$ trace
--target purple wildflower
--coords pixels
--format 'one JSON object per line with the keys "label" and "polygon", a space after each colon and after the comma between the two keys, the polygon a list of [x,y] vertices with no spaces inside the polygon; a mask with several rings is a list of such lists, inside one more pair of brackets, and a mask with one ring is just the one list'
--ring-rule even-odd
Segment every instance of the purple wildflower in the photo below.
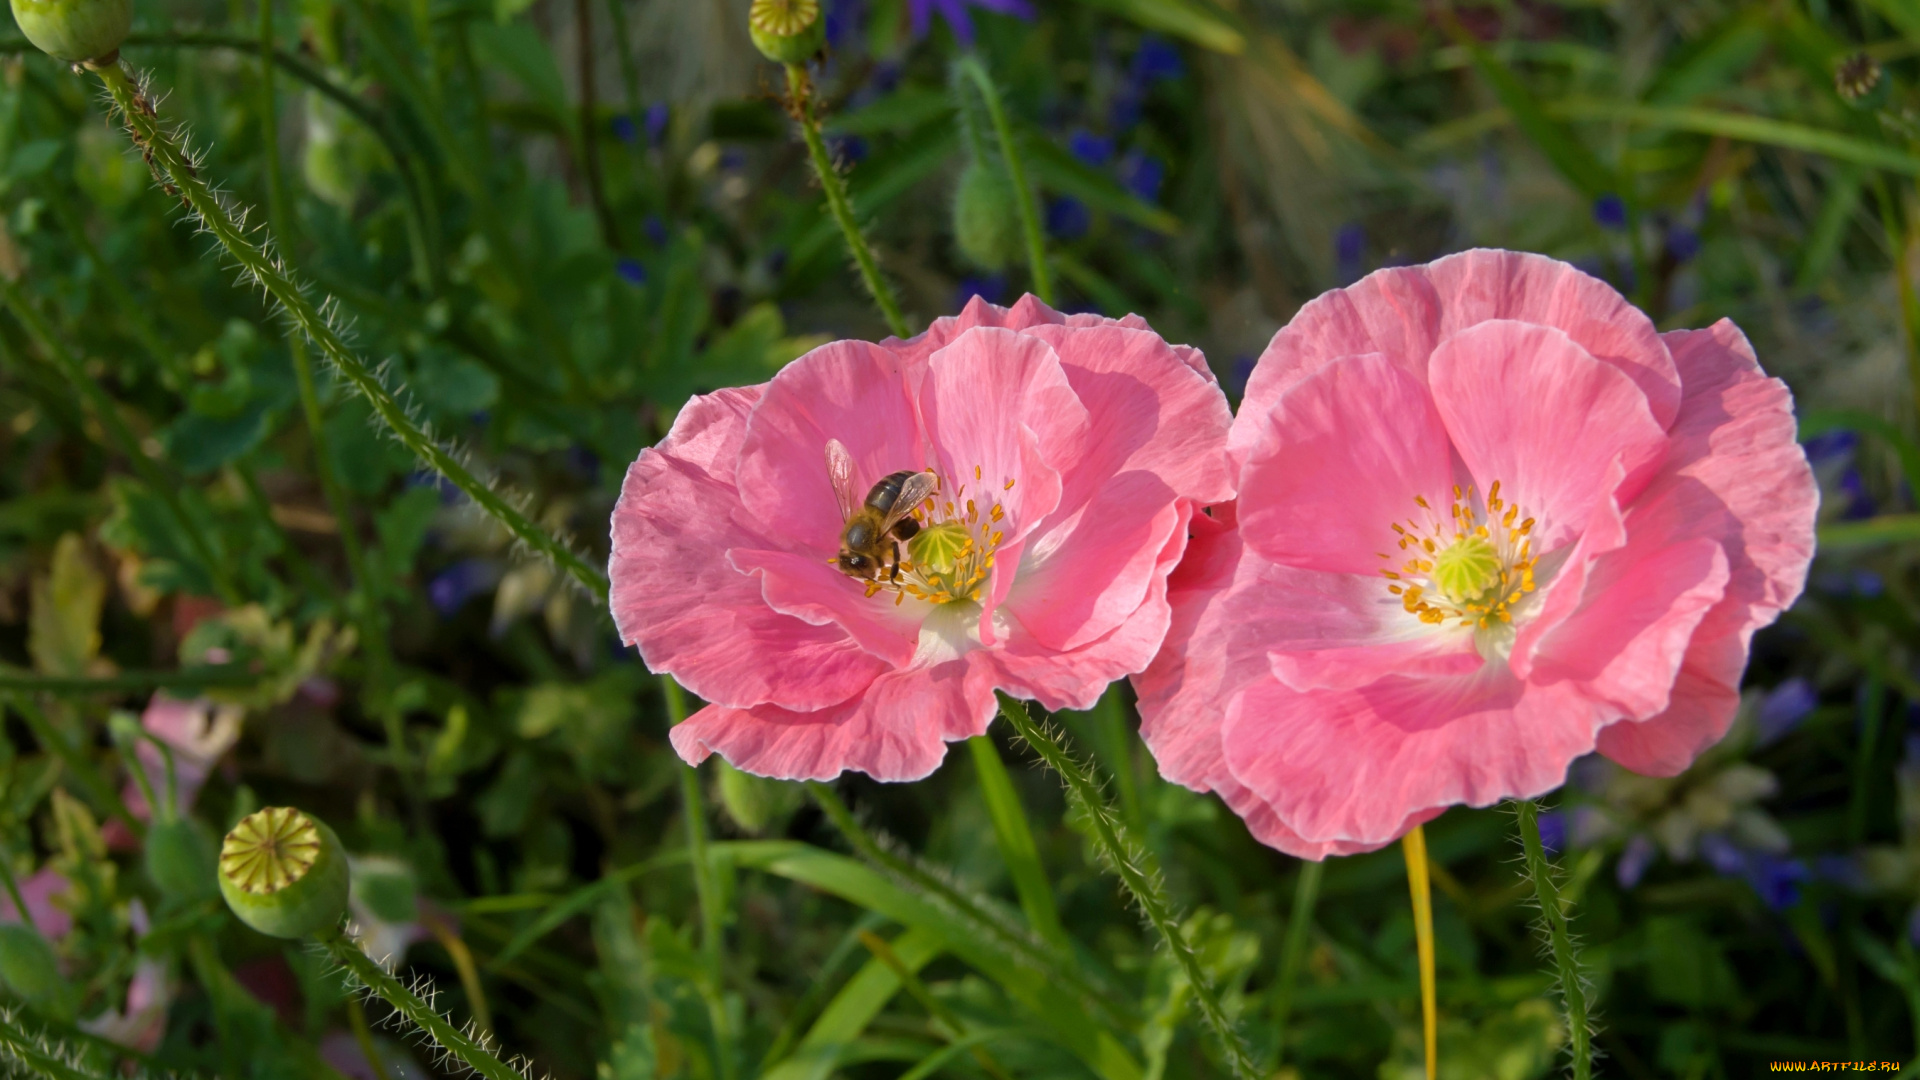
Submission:
{"label": "purple wildflower", "polygon": [[1084,129],[1076,129],[1069,137],[1069,149],[1074,156],[1086,164],[1097,168],[1106,165],[1112,158],[1115,152],[1115,141],[1110,137],[1097,135]]}
{"label": "purple wildflower", "polygon": [[1658,854],[1658,850],[1652,840],[1644,835],[1635,835],[1629,841],[1622,852],[1616,868],[1616,879],[1623,888],[1631,888],[1637,885]]}
{"label": "purple wildflower", "polygon": [[1625,203],[1618,194],[1605,194],[1596,199],[1593,205],[1593,217],[1597,224],[1606,229],[1617,229],[1624,228],[1627,220]]}
{"label": "purple wildflower", "polygon": [[1051,235],[1064,240],[1076,239],[1086,234],[1092,226],[1091,214],[1085,204],[1074,198],[1067,196],[1049,200],[1046,212],[1046,228]]}
{"label": "purple wildflower", "polygon": [[1797,676],[1780,683],[1763,698],[1755,715],[1759,745],[1765,746],[1786,735],[1818,705],[1818,694],[1807,679]]}
{"label": "purple wildflower", "polygon": [[924,37],[930,28],[932,16],[937,12],[947,22],[959,44],[964,48],[971,48],[975,39],[974,29],[967,9],[971,6],[1028,20],[1034,19],[1034,12],[1027,0],[908,0],[911,29],[915,39]]}

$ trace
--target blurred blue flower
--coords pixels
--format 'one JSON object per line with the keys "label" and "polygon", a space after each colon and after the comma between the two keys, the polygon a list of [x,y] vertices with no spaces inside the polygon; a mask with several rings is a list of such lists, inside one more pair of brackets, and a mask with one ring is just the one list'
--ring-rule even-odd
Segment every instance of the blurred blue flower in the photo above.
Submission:
{"label": "blurred blue flower", "polygon": [[1140,200],[1150,203],[1156,202],[1165,177],[1165,166],[1159,159],[1136,150],[1128,153],[1120,162],[1117,170],[1122,184]]}
{"label": "blurred blue flower", "polygon": [[1244,394],[1246,386],[1257,360],[1255,356],[1247,354],[1240,354],[1233,359],[1228,383],[1230,392],[1237,396]]}
{"label": "blurred blue flower", "polygon": [[637,143],[639,136],[639,129],[633,117],[627,114],[620,114],[613,117],[611,124],[612,133],[621,141],[630,144]]}
{"label": "blurred blue flower", "polygon": [[857,35],[865,20],[866,6],[865,0],[837,0],[826,6],[826,37],[831,48],[837,51],[843,47],[847,39]]}
{"label": "blurred blue flower", "polygon": [[1871,888],[1871,883],[1858,856],[1850,854],[1829,854],[1817,856],[1814,860],[1813,867],[1814,877],[1831,882],[1853,891],[1866,891]]}
{"label": "blurred blue flower", "polygon": [[1008,286],[1007,278],[999,273],[984,276],[962,278],[956,291],[953,308],[956,312],[964,308],[975,295],[990,303],[999,304],[1004,297]]}
{"label": "blurred blue flower", "polygon": [[663,219],[658,216],[649,214],[642,225],[650,241],[657,247],[664,247],[669,242],[670,233]]}
{"label": "blurred blue flower", "polygon": [[1334,239],[1334,249],[1337,279],[1341,285],[1350,284],[1363,276],[1363,260],[1366,242],[1366,233],[1363,225],[1357,222],[1347,222],[1337,230]]}
{"label": "blurred blue flower", "polygon": [[1767,693],[1760,703],[1756,713],[1758,745],[1766,746],[1784,736],[1800,723],[1818,704],[1818,695],[1811,683],[1805,678],[1797,676],[1784,681]]}
{"label": "blurred blue flower", "polygon": [[1069,149],[1074,156],[1090,166],[1101,167],[1111,161],[1115,152],[1115,141],[1110,137],[1097,135],[1084,129],[1077,129],[1069,135]]}
{"label": "blurred blue flower", "polygon": [[1627,221],[1626,208],[1623,200],[1617,194],[1605,194],[1595,200],[1592,209],[1593,218],[1601,227],[1609,229],[1620,229],[1625,227]]}
{"label": "blurred blue flower", "polygon": [[1747,862],[1745,853],[1724,835],[1717,833],[1708,833],[1700,837],[1699,847],[1700,853],[1708,864],[1717,872],[1725,876],[1740,874],[1746,869]]}
{"label": "blurred blue flower", "polygon": [[1632,888],[1637,885],[1658,854],[1658,849],[1652,840],[1643,834],[1635,834],[1625,846],[1616,867],[1616,879],[1623,888]]}
{"label": "blurred blue flower", "polygon": [[855,135],[829,136],[827,142],[830,155],[836,163],[850,163],[862,161],[868,156],[869,145],[865,138]]}
{"label": "blurred blue flower", "polygon": [[1034,12],[1027,0],[908,0],[911,31],[916,39],[924,37],[930,29],[932,16],[937,12],[949,25],[956,39],[963,48],[971,48],[975,40],[974,29],[967,9],[971,6],[1028,20],[1034,19]]}
{"label": "blurred blue flower", "polygon": [[636,287],[643,287],[648,279],[647,271],[644,265],[639,261],[630,257],[621,257],[616,260],[615,266],[616,272],[621,279]]}
{"label": "blurred blue flower", "polygon": [[1165,79],[1179,79],[1185,75],[1184,61],[1176,48],[1164,39],[1152,34],[1146,34],[1142,39],[1132,61],[1132,74],[1135,80],[1143,83]]}
{"label": "blurred blue flower", "polygon": [[1920,905],[1916,905],[1909,917],[1907,924],[1907,936],[1910,943],[1920,947]]}
{"label": "blurred blue flower", "polygon": [[1542,846],[1549,854],[1557,854],[1565,849],[1568,832],[1568,818],[1564,811],[1558,809],[1540,813],[1537,818]]}
{"label": "blurred blue flower", "polygon": [[645,120],[645,125],[649,143],[655,146],[659,145],[666,131],[670,118],[670,113],[668,104],[657,102],[648,107]]}
{"label": "blurred blue flower", "polygon": [[569,468],[591,485],[597,482],[600,469],[600,460],[597,454],[582,444],[575,444],[566,451],[565,460]]}
{"label": "blurred blue flower", "polygon": [[1857,433],[1847,430],[1833,430],[1805,440],[1802,445],[1810,461],[1816,466],[1852,453],[1858,442]]}
{"label": "blurred blue flower", "polygon": [[472,599],[490,589],[498,579],[497,567],[488,559],[470,558],[455,563],[433,577],[428,584],[427,591],[429,599],[442,616],[451,616]]}
{"label": "blurred blue flower", "polygon": [[1863,520],[1874,516],[1877,509],[1875,501],[1865,489],[1863,480],[1857,468],[1849,466],[1840,476],[1836,486],[1841,494],[1845,496],[1846,505],[1841,515],[1843,520]]}
{"label": "blurred blue flower", "polygon": [[439,491],[441,505],[453,505],[459,502],[463,497],[459,488],[450,480],[436,472],[423,468],[408,475],[406,483],[409,488],[426,487],[434,487]]}
{"label": "blurred blue flower", "polygon": [[1802,860],[1759,852],[1750,854],[1743,875],[1754,890],[1771,909],[1778,911],[1793,907],[1799,902],[1802,884],[1811,878],[1811,872]]}
{"label": "blurred blue flower", "polygon": [[1049,199],[1046,211],[1046,226],[1048,233],[1059,239],[1070,240],[1084,236],[1091,228],[1091,214],[1085,204],[1070,196]]}
{"label": "blurred blue flower", "polygon": [[1701,244],[1699,234],[1694,230],[1683,225],[1676,224],[1669,227],[1666,234],[1666,246],[1668,252],[1676,262],[1683,263],[1689,261],[1698,254]]}

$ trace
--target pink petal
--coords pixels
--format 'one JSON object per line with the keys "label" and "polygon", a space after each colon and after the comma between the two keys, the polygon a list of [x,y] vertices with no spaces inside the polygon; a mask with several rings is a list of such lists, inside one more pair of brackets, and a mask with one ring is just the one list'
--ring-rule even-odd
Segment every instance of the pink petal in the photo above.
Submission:
{"label": "pink petal", "polygon": [[1528,687],[1491,662],[1472,674],[1433,678],[1389,677],[1353,690],[1296,692],[1271,679],[1253,683],[1230,703],[1222,731],[1224,757],[1235,779],[1270,806],[1280,821],[1299,836],[1315,843],[1333,841],[1377,847],[1397,838],[1420,814],[1458,803],[1484,806],[1508,797],[1532,797],[1562,784],[1568,763],[1594,746],[1594,733],[1604,721],[1569,687]]}
{"label": "pink petal", "polygon": [[732,547],[778,548],[781,541],[749,531],[732,478],[733,461],[759,390],[752,388],[692,398],[659,448],[643,451],[628,473],[612,519],[611,609],[624,641],[637,646],[649,669],[671,673],[702,699],[741,707],[770,702],[792,708],[817,708],[855,695],[889,665],[864,650],[838,626],[815,626],[768,608],[759,582],[732,569],[723,554]]}
{"label": "pink petal", "polygon": [[1540,642],[1529,681],[1538,684],[1567,680],[1579,686],[1583,693],[1618,710],[1621,716],[1632,719],[1646,718],[1667,708],[1669,695],[1691,638],[1709,609],[1722,599],[1728,579],[1727,560],[1718,542],[1700,538],[1679,544],[1659,546],[1629,542],[1627,549],[1596,559],[1582,606]]}
{"label": "pink petal", "polygon": [[1354,689],[1395,674],[1413,678],[1471,675],[1485,663],[1477,649],[1471,631],[1429,627],[1402,613],[1409,635],[1395,640],[1313,649],[1276,649],[1269,655],[1273,674],[1280,683],[1295,691]]}
{"label": "pink petal", "polygon": [[1191,518],[1185,556],[1166,581],[1170,620],[1162,646],[1149,665],[1132,679],[1143,736],[1164,778],[1201,792],[1210,790],[1215,778],[1226,775],[1219,739],[1219,719],[1231,694],[1247,681],[1267,674],[1265,653],[1229,662],[1224,600],[1240,574],[1253,574],[1243,557],[1243,542],[1236,525],[1236,506],[1228,502]]}
{"label": "pink petal", "polygon": [[766,605],[773,610],[817,626],[837,625],[869,652],[898,668],[911,663],[919,637],[919,627],[931,605],[906,595],[896,606],[896,593],[881,592],[872,597],[865,596],[865,586],[819,560],[787,552],[736,548],[726,553],[727,560],[742,574],[760,576]]}
{"label": "pink petal", "polygon": [[1167,574],[1157,557],[1177,530],[1183,529],[1188,512],[1163,481],[1153,473],[1135,471],[1114,478],[1098,496],[1069,519],[1033,538],[1023,555],[1018,578],[1005,597],[1008,608],[1036,640],[1056,650],[1071,650],[1109,633],[1137,610],[1152,583]]}
{"label": "pink petal", "polygon": [[1644,395],[1655,422],[1664,429],[1672,424],[1681,400],[1681,378],[1674,361],[1651,320],[1611,286],[1566,263],[1533,253],[1480,249],[1445,257],[1425,267],[1435,290],[1444,299],[1439,338],[1444,339],[1483,321],[1507,320],[1555,328],[1563,332],[1591,356],[1627,375]]}
{"label": "pink petal", "polygon": [[1091,708],[1112,681],[1143,671],[1155,657],[1165,639],[1173,613],[1167,599],[1169,574],[1180,564],[1187,545],[1188,504],[1181,503],[1170,508],[1175,520],[1155,552],[1145,581],[1144,596],[1106,633],[1063,650],[1038,638],[1018,617],[1018,606],[1010,604],[1007,610],[1015,615],[1014,630],[1000,647],[982,654],[997,670],[994,686],[1022,699],[1038,700],[1050,710]]}
{"label": "pink petal", "polygon": [[1371,842],[1336,839],[1330,840],[1307,840],[1285,824],[1271,807],[1249,789],[1228,778],[1216,784],[1215,790],[1247,827],[1256,840],[1285,853],[1306,860],[1319,861],[1331,856],[1344,856],[1376,850],[1409,832],[1412,828],[1437,818],[1445,808],[1432,808],[1409,814],[1386,840]]}
{"label": "pink petal", "polygon": [[946,742],[983,734],[998,705],[973,654],[932,667],[884,674],[856,699],[815,711],[799,712],[765,704],[742,710],[710,705],[672,729],[669,740],[683,759],[695,766],[715,752],[744,772],[790,780],[828,780],[850,769],[883,781],[912,781],[930,775],[944,759]]}
{"label": "pink petal", "polygon": [[996,328],[975,328],[930,357],[919,393],[920,415],[933,447],[931,464],[944,480],[940,497],[963,511],[967,497],[975,498],[980,517],[996,502],[1004,508],[1003,540],[988,587],[983,591],[982,638],[993,643],[993,613],[1013,585],[1025,536],[1060,504],[1062,470],[1085,450],[1089,415],[1071,388],[1051,347],[1037,338]]}
{"label": "pink petal", "polygon": [[1394,551],[1393,524],[1421,512],[1414,499],[1424,497],[1432,507],[1446,507],[1453,472],[1446,432],[1424,386],[1384,357],[1370,354],[1329,364],[1293,386],[1273,407],[1262,441],[1248,448],[1242,471],[1239,517],[1250,546],[1268,560],[1307,569],[1372,576],[1390,564],[1380,554]]}
{"label": "pink petal", "polygon": [[1725,319],[1705,331],[1674,332],[1666,336],[1685,381],[1686,391],[1667,460],[1629,512],[1626,527],[1635,535],[1650,534],[1675,544],[1704,537],[1722,545],[1729,569],[1724,598],[1707,614],[1695,632],[1670,705],[1663,713],[1637,723],[1615,725],[1602,734],[1601,750],[1629,768],[1658,775],[1677,774],[1700,751],[1723,735],[1731,718],[1752,632],[1771,622],[1800,595],[1813,551],[1818,492],[1803,452],[1796,443],[1790,396],[1783,384],[1762,374],[1745,337]]}
{"label": "pink petal", "polygon": [[911,339],[888,338],[880,344],[909,363],[924,360],[968,330],[984,326],[1020,331],[1037,327],[1058,326],[1084,327],[1114,325],[1135,329],[1149,329],[1146,321],[1137,315],[1130,314],[1116,321],[1094,314],[1065,315],[1053,309],[1031,294],[1026,294],[1010,309],[989,303],[977,295],[971,298],[958,316],[935,319],[925,332]]}
{"label": "pink petal", "polygon": [[749,420],[739,451],[739,491],[747,515],[791,541],[783,547],[818,552],[823,559],[837,552],[844,521],[824,463],[827,441],[838,438],[854,458],[854,500],[862,500],[872,485],[893,471],[922,469],[926,464],[924,445],[908,391],[903,363],[889,351],[863,341],[837,341],[816,349],[783,368],[766,387]]}
{"label": "pink petal", "polygon": [[[53,900],[67,894],[72,889],[67,879],[50,865],[28,877],[15,881],[34,925],[42,935],[51,941],[58,941],[68,935],[73,927],[72,915]],[[0,922],[24,922],[8,894],[0,889]]]}
{"label": "pink petal", "polygon": [[1612,493],[1600,485],[1611,463],[1620,460],[1628,476],[1665,451],[1665,433],[1649,411],[1646,395],[1617,368],[1598,362],[1561,330],[1506,321],[1483,322],[1446,340],[1433,353],[1429,373],[1434,400],[1447,431],[1483,495],[1500,481],[1501,497],[1540,521],[1533,534],[1535,552],[1549,552],[1576,538],[1600,500]]}

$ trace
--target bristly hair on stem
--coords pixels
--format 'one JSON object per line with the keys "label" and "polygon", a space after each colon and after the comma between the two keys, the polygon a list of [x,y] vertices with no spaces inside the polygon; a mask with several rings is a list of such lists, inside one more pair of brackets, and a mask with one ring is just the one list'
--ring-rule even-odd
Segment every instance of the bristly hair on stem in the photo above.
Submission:
{"label": "bristly hair on stem", "polygon": [[1569,929],[1569,921],[1556,879],[1557,870],[1546,856],[1538,821],[1539,807],[1531,800],[1514,800],[1523,865],[1536,890],[1533,902],[1541,911],[1534,928],[1541,939],[1542,953],[1553,960],[1555,985],[1563,1001],[1574,1080],[1589,1080],[1592,1066],[1594,1026],[1589,1004],[1592,988],[1584,973],[1577,954],[1577,940]]}
{"label": "bristly hair on stem", "polygon": [[1025,703],[1000,694],[1000,710],[1021,737],[1064,781],[1071,804],[1084,814],[1093,827],[1100,852],[1180,968],[1232,1074],[1241,1080],[1251,1080],[1258,1075],[1252,1056],[1232,1018],[1227,1015],[1212,980],[1182,932],[1180,914],[1166,893],[1156,859],[1144,845],[1137,841],[1104,795],[1102,782],[1092,765],[1075,757],[1065,745],[1061,732],[1047,722],[1035,722]]}
{"label": "bristly hair on stem", "polygon": [[370,367],[350,349],[338,318],[339,304],[332,296],[313,304],[297,274],[272,245],[271,237],[257,244],[248,234],[264,227],[248,227],[246,211],[203,179],[181,128],[163,124],[146,76],[136,76],[122,61],[95,67],[129,135],[164,190],[178,198],[202,231],[213,235],[234,261],[242,281],[256,284],[291,324],[325,356],[339,376],[364,397],[386,430],[421,461],[459,488],[473,503],[504,526],[525,549],[549,560],[557,569],[604,604],[608,588],[606,576],[575,552],[567,541],[536,524],[527,514],[523,499],[504,493],[474,471],[464,454],[444,446],[387,385],[383,371]]}

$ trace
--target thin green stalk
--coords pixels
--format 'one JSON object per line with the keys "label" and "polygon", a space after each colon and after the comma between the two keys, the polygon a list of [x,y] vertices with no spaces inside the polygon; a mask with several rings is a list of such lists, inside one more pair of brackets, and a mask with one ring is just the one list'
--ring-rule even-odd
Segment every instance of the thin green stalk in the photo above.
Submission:
{"label": "thin green stalk", "polygon": [[604,603],[608,586],[604,576],[487,486],[413,421],[380,378],[344,344],[330,323],[309,299],[284,264],[248,240],[241,225],[198,175],[182,147],[178,135],[158,122],[150,102],[120,65],[99,70],[136,144],[152,158],[199,218],[245,272],[277,300],[291,320],[364,398],[394,435],[421,460],[446,477],[526,545],[543,555]]}
{"label": "thin green stalk", "polygon": [[37,924],[24,899],[11,868],[7,853],[0,849],[0,886],[4,886],[6,894],[21,922],[30,929],[39,931]]}
{"label": "thin green stalk", "polygon": [[915,890],[937,897],[979,930],[992,936],[1003,946],[1019,953],[1021,958],[1080,997],[1103,1008],[1115,1027],[1132,1027],[1135,1022],[1125,1002],[1100,991],[1086,980],[1075,964],[1064,962],[1032,933],[991,912],[954,885],[887,850],[860,825],[844,802],[826,784],[810,781],[806,783],[810,795],[861,858]]}
{"label": "thin green stalk", "polygon": [[353,941],[337,934],[320,942],[329,955],[409,1022],[425,1033],[440,1048],[477,1074],[490,1080],[525,1080],[520,1071],[500,1060],[486,1042],[469,1036],[365,955]]}
{"label": "thin green stalk", "polygon": [[71,677],[43,676],[0,671],[0,693],[13,692],[71,694],[111,693],[120,694],[158,689],[202,689],[212,687],[247,687],[259,682],[259,676],[246,670],[244,665],[234,664],[175,671],[125,671],[107,677]]}
{"label": "thin green stalk", "polygon": [[976,85],[986,105],[1013,188],[1027,248],[1034,293],[1049,306],[1055,302],[1052,274],[1046,260],[1043,234],[1032,187],[1029,182],[1001,96],[989,73],[976,56],[966,55],[958,61],[959,67]]}
{"label": "thin green stalk", "polygon": [[1424,1057],[1426,1080],[1437,1080],[1437,988],[1429,863],[1423,827],[1416,825],[1403,839],[1403,853],[1406,861],[1416,937],[1417,957],[1422,1008]]}
{"label": "thin green stalk", "polygon": [[[901,984],[929,1015],[948,1030],[950,1042],[959,1042],[971,1033],[971,1028],[930,992],[916,973],[903,962],[887,941],[871,931],[862,931],[859,935],[862,944],[878,959],[892,971]],[[971,1052],[982,1068],[996,1080],[1010,1080],[1008,1074],[985,1046],[975,1045]]]}
{"label": "thin green stalk", "polygon": [[393,1080],[374,1042],[363,1004],[357,996],[348,996],[347,1007],[350,1026],[357,1044],[374,1072],[376,1080]]}
{"label": "thin green stalk", "polygon": [[1532,879],[1542,916],[1542,927],[1548,939],[1556,966],[1557,980],[1564,1000],[1567,1030],[1571,1036],[1574,1080],[1589,1080],[1591,1073],[1591,1034],[1586,993],[1558,888],[1553,878],[1553,869],[1545,855],[1538,822],[1538,806],[1531,800],[1516,800],[1515,804],[1527,871]]}
{"label": "thin green stalk", "polygon": [[1318,893],[1325,869],[1325,861],[1305,861],[1296,884],[1294,900],[1289,912],[1277,983],[1274,989],[1272,1006],[1278,1054],[1276,1066],[1284,1059],[1286,1030],[1291,1011],[1293,994],[1304,959]]}
{"label": "thin green stalk", "polygon": [[1847,834],[1850,846],[1857,848],[1865,839],[1869,805],[1868,798],[1872,783],[1877,746],[1884,720],[1886,695],[1880,677],[1870,672],[1861,690],[1861,730],[1856,749],[1847,820]]}
{"label": "thin green stalk", "polygon": [[33,337],[40,342],[56,366],[93,413],[115,448],[127,457],[132,468],[169,509],[213,581],[223,601],[234,607],[242,603],[242,596],[229,573],[226,561],[216,555],[214,545],[182,505],[175,485],[149,457],[120,414],[113,400],[86,371],[55,335],[52,328],[13,283],[0,274],[0,298]]}
{"label": "thin green stalk", "polygon": [[[715,1051],[722,1080],[730,1080],[735,1074],[734,1040],[723,994],[723,928],[717,887],[708,855],[705,806],[696,769],[683,765],[679,770],[693,876],[702,923],[702,953],[708,972],[703,989],[715,1041]],[[678,726],[689,714],[683,690],[670,675],[659,676],[671,724]]]}
{"label": "thin green stalk", "polygon": [[1090,765],[1075,758],[1060,741],[1056,732],[1033,720],[1025,704],[1001,694],[1000,710],[1017,732],[1065,782],[1071,799],[1085,814],[1112,872],[1117,876],[1161,938],[1192,987],[1194,998],[1214,1035],[1233,1075],[1248,1080],[1257,1075],[1251,1055],[1231,1018],[1227,1016],[1213,982],[1181,932],[1179,914],[1165,893],[1155,857],[1144,845],[1138,843],[1106,799],[1098,775]]}
{"label": "thin green stalk", "polygon": [[815,171],[824,190],[831,214],[840,228],[865,283],[894,335],[906,339],[910,331],[891,288],[882,278],[876,261],[855,218],[842,181],[827,152],[813,107],[809,80],[803,66],[789,63],[786,67],[791,112],[801,129]]}

